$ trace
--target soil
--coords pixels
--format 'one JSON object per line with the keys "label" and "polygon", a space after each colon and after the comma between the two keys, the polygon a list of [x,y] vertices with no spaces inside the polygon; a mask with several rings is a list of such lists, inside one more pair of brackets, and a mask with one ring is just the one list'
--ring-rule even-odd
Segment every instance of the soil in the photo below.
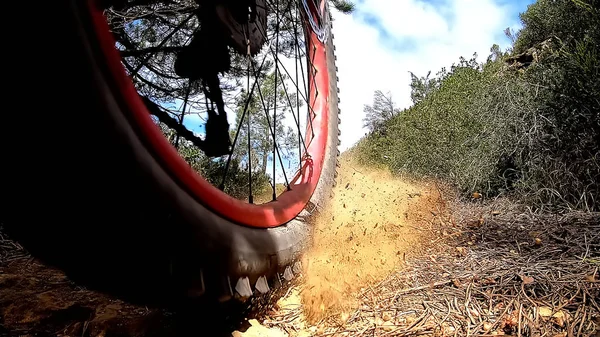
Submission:
{"label": "soil", "polygon": [[0,265],[0,335],[73,336],[125,335],[134,336],[142,336],[160,335],[172,329],[171,318],[162,310],[136,306],[105,295],[88,290],[73,283],[60,271],[44,265],[26,256],[22,256]]}
{"label": "soil", "polygon": [[45,265],[29,256],[13,242],[0,236],[2,251],[0,269],[0,336],[99,336],[106,337],[129,336],[151,337],[156,336],[186,336],[190,335],[230,336],[235,329],[243,329],[249,324],[244,318],[248,313],[248,306],[237,303],[227,306],[203,302],[176,303],[168,307],[155,307],[130,303],[101,292],[88,289],[69,280],[62,271]]}
{"label": "soil", "polygon": [[508,202],[485,202],[476,198],[470,203],[447,201],[453,198],[434,183],[415,182],[392,176],[389,171],[359,166],[347,155],[341,157],[341,168],[331,207],[323,211],[317,220],[313,248],[304,256],[304,274],[266,297],[256,298],[244,306],[218,307],[210,303],[183,303],[167,308],[161,308],[129,303],[74,283],[61,272],[32,258],[16,243],[0,234],[0,336],[193,336],[277,337],[338,336],[417,336],[505,335],[562,337],[571,336],[598,336],[600,285],[599,267],[600,249],[600,214],[534,215],[528,209]]}

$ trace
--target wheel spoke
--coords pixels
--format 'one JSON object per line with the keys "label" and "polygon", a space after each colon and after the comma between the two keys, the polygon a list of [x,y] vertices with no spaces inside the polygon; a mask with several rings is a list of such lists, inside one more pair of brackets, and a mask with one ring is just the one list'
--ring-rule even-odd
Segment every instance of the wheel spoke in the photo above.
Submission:
{"label": "wheel spoke", "polygon": [[[281,165],[285,181],[288,186],[289,184],[285,170],[283,166],[283,162],[281,159],[279,148],[277,145],[274,129],[276,125],[271,126],[269,114],[269,109],[268,104],[265,103],[263,94],[259,84],[257,87],[257,91],[262,105],[265,112],[268,128],[274,141],[274,150],[273,165],[275,168],[275,153],[276,153]],[[257,72],[253,69],[255,76],[258,76]],[[272,185],[275,186],[275,184]],[[274,181],[275,183],[275,178]]]}
{"label": "wheel spoke", "polygon": [[[250,125],[251,117],[251,111],[249,111],[247,121],[247,140],[248,162],[248,179],[249,193],[248,200],[250,204],[253,204],[252,183],[252,162],[251,139],[251,129]],[[250,92],[250,68],[251,60],[250,55],[247,55],[248,60],[247,73],[247,91]]]}
{"label": "wheel spoke", "polygon": [[[301,50],[299,40],[300,42],[300,37],[298,31],[298,24],[300,21],[300,10],[297,2],[296,1],[295,14],[295,20],[293,16],[291,6],[289,12],[290,21],[294,22],[293,23],[295,42],[294,42],[296,58],[296,67],[298,62],[300,65],[300,69],[302,77],[304,93],[304,97],[308,97],[308,90],[307,88],[303,65],[300,59],[302,53]],[[295,82],[298,83],[298,80]]]}
{"label": "wheel spoke", "polygon": [[[269,45],[267,49],[272,53],[276,64],[277,64],[282,67],[286,74],[289,78],[292,78],[291,74],[289,72],[285,66],[277,56],[277,54],[274,49],[270,46]],[[308,95],[302,94],[302,98],[308,103],[309,101],[307,97],[308,97]],[[294,86],[299,90],[297,83],[294,83]]]}
{"label": "wheel spoke", "polygon": [[[303,94],[303,100],[307,103],[308,113],[308,122],[310,126],[311,136],[310,140],[314,139],[315,133],[314,134],[313,118],[316,114],[313,109],[308,98],[308,91],[305,97]],[[289,72],[285,66],[277,56],[277,52],[272,49],[271,46],[268,46],[268,49],[274,56],[276,67],[281,66],[285,72],[288,77],[291,78],[291,76]],[[315,89],[315,98],[319,96],[319,92],[317,89],[315,77],[316,73],[316,69],[312,61],[308,56],[307,58],[309,65],[313,72],[312,77]],[[299,88],[297,83],[293,83],[298,93],[299,92]],[[309,90],[311,83],[309,83]],[[315,55],[313,51],[313,57]],[[267,38],[266,36],[263,37]]]}
{"label": "wheel spoke", "polygon": [[298,95],[297,97],[296,95],[296,105],[297,109],[298,117],[294,114],[292,101],[288,94],[286,85],[284,81],[282,81],[283,90],[287,99],[289,105],[291,109],[291,114],[294,119],[295,125],[297,126],[299,138],[299,147],[301,150],[303,146],[306,151],[307,147],[301,132],[300,128],[299,119],[299,115],[300,113],[299,108],[300,104]]}
{"label": "wheel spoke", "polygon": [[[233,28],[235,44],[228,43],[231,66],[216,62],[217,58],[224,62],[224,57],[218,55],[206,56],[202,51],[213,42],[217,51],[223,41],[210,38],[198,45],[194,42],[189,43],[201,26],[210,27],[211,21],[202,26],[203,16],[197,11],[180,11],[168,16],[151,6],[144,9],[130,8],[123,10],[123,17],[115,17],[116,26],[113,30],[124,67],[135,83],[138,91],[154,108],[158,123],[183,158],[208,181],[235,198],[258,204],[277,199],[281,189],[277,186],[285,183],[287,192],[293,189],[288,180],[303,172],[303,165],[317,131],[315,103],[323,101],[316,84],[315,50],[312,45],[313,32],[301,3],[296,0],[260,0],[258,21]],[[216,147],[222,134],[215,133],[214,119],[205,118],[218,105],[219,114],[235,112],[235,122],[227,121],[227,147]],[[218,73],[217,88],[200,74],[211,66],[228,68]],[[175,72],[175,61],[188,60],[186,67],[193,70]],[[208,142],[205,133],[208,126],[210,136]],[[227,155],[213,160],[222,153]]]}
{"label": "wheel spoke", "polygon": [[[219,188],[224,191],[225,182],[229,169],[237,141],[239,136],[240,130],[249,107],[250,101],[251,103],[252,94],[256,88],[259,81],[259,77],[255,77],[255,80],[250,91],[246,100],[243,112],[235,134],[234,140],[232,144],[232,149],[230,154],[229,154],[225,169],[223,175]],[[267,54],[263,58],[263,59],[259,68],[259,73],[265,64],[267,59]],[[251,63],[253,69],[254,68],[253,63]]]}
{"label": "wheel spoke", "polygon": [[[307,150],[305,142],[301,132],[299,123],[300,119],[299,89],[300,88],[296,87],[296,101],[297,117],[295,120],[297,126],[298,134],[298,160],[299,170],[302,160],[302,151],[301,142],[304,147],[305,151],[305,154]],[[291,21],[293,22],[294,34],[294,39],[295,43],[294,47],[295,59],[294,61],[295,65],[295,75],[296,83],[299,83],[298,68],[299,54],[297,46],[298,46],[298,39],[299,39],[296,21],[298,19],[298,12],[296,9],[296,20],[293,20],[292,18],[291,5],[289,11]],[[294,115],[293,112],[292,110],[292,115]]]}
{"label": "wheel spoke", "polygon": [[[277,141],[276,137],[277,127],[277,111],[278,83],[278,65],[276,61],[275,66],[274,97],[273,124],[273,183],[273,191],[272,196],[273,200],[276,200],[276,168],[275,157],[277,149]],[[276,19],[277,21],[275,30],[277,35],[276,36],[275,54],[277,57],[279,50],[279,29],[280,25],[279,16],[279,1],[277,0],[275,5]],[[285,170],[282,165],[283,172]]]}

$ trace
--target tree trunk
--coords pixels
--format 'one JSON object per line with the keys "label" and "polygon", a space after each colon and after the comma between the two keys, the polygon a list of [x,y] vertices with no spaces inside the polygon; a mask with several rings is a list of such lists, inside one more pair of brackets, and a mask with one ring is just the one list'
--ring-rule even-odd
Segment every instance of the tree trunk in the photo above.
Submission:
{"label": "tree trunk", "polygon": [[267,170],[268,157],[269,151],[265,146],[263,149],[262,167],[263,175],[265,175]]}

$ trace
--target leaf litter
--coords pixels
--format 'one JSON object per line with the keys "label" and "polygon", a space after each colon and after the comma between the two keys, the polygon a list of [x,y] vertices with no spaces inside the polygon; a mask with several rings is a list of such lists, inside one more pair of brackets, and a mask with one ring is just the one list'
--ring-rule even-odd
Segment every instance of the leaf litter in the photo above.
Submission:
{"label": "leaf litter", "polygon": [[[498,335],[563,337],[572,336],[600,337],[600,213],[536,214],[526,207],[503,199],[488,201],[477,200],[465,202],[434,184],[410,184],[381,172],[375,173],[346,159],[342,164],[342,182],[337,190],[330,221],[319,223],[315,247],[308,255],[309,264],[303,277],[279,303],[284,303],[291,295],[296,306],[276,306],[274,314],[257,314],[266,326],[285,330],[287,336],[492,336]],[[369,208],[379,206],[382,201],[374,197],[371,203],[365,203],[362,195],[365,189],[380,189],[390,186],[381,192],[395,202],[396,220],[403,219],[393,230],[400,230],[397,237],[383,231],[359,244],[360,249],[355,254],[351,244],[356,238],[355,233],[372,229],[385,216]],[[396,193],[407,193],[407,200],[425,197],[412,205],[397,203]],[[345,240],[339,232],[341,222],[351,229],[352,240]],[[404,258],[395,258],[385,252],[398,250]],[[378,263],[374,256],[389,259],[390,264]],[[393,239],[399,237],[409,238],[403,246]],[[411,212],[412,219],[405,219],[406,211]],[[354,255],[362,257],[359,261],[351,260]],[[355,214],[369,214],[363,218]]]}

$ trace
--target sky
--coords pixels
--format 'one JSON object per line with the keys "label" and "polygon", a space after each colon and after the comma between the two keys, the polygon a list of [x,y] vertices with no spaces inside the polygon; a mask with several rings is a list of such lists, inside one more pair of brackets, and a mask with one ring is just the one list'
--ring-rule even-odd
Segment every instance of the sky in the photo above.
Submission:
{"label": "sky", "polygon": [[333,10],[333,29],[339,79],[342,141],[341,150],[346,150],[357,142],[367,132],[362,126],[364,104],[371,104],[374,90],[389,91],[399,108],[405,108],[411,105],[409,84],[411,71],[418,76],[425,76],[430,69],[433,75],[443,67],[449,67],[462,56],[468,59],[477,51],[479,61],[485,61],[493,44],[498,44],[503,50],[511,44],[503,32],[508,27],[516,31],[520,26],[519,13],[524,12],[533,0],[354,0],[356,7],[352,14],[346,15]]}

